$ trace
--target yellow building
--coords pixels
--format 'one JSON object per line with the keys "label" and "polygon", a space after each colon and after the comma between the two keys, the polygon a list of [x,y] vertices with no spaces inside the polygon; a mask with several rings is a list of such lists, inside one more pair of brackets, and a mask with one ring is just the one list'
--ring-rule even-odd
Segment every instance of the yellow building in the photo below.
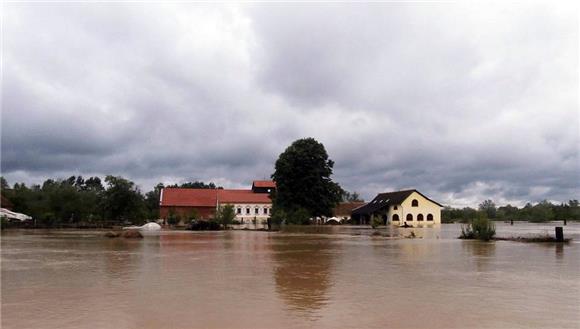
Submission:
{"label": "yellow building", "polygon": [[368,224],[373,217],[379,217],[383,222],[383,224],[389,224],[402,226],[406,225],[415,227],[422,226],[427,226],[441,223],[441,211],[442,205],[430,199],[418,191],[414,190],[408,190],[384,193],[378,194],[372,201],[352,210],[351,216],[355,222],[362,224]]}

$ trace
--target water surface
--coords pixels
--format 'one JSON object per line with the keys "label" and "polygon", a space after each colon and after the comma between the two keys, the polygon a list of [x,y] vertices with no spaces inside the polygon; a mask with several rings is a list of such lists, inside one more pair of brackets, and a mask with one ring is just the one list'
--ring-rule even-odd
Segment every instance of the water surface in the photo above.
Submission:
{"label": "water surface", "polygon": [[[507,241],[483,242],[458,240],[459,225],[444,225],[434,228],[411,229],[381,228],[382,236],[371,236],[372,229],[354,226],[299,228],[277,233],[240,231],[218,232],[188,232],[164,231],[158,236],[147,236],[142,240],[107,239],[99,231],[33,230],[10,230],[2,232],[2,328],[356,328],[580,328],[580,225],[574,223],[564,227],[565,235],[575,238],[573,242],[565,245],[520,243]],[[553,233],[554,223],[539,225],[518,223],[513,226],[498,224],[498,236],[515,236]],[[414,232],[418,239],[399,239]]]}

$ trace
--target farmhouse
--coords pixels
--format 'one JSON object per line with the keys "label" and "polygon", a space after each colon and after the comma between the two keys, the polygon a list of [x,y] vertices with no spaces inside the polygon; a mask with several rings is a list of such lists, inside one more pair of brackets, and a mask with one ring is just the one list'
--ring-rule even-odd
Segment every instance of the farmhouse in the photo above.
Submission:
{"label": "farmhouse", "polygon": [[378,194],[373,200],[357,208],[353,209],[351,215],[354,221],[363,224],[369,223],[372,217],[377,217],[381,218],[384,224],[419,226],[423,226],[441,223],[441,211],[442,205],[430,199],[416,190],[412,189]]}
{"label": "farmhouse", "polygon": [[265,220],[271,215],[272,203],[270,197],[270,193],[277,189],[274,181],[254,181],[252,185],[252,189],[203,189],[181,188],[163,188],[160,195],[160,217],[166,221],[170,213],[173,213],[183,220],[189,218],[193,213],[197,214],[198,219],[207,219],[214,218],[218,207],[226,205],[233,205],[236,216],[236,219],[242,223],[252,222],[256,223],[260,223]]}

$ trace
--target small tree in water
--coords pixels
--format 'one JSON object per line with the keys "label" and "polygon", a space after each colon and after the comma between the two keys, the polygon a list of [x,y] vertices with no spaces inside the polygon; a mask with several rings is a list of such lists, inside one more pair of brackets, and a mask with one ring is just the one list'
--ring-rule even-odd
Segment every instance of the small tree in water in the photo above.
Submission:
{"label": "small tree in water", "polygon": [[488,241],[492,239],[495,234],[495,224],[490,220],[489,220],[484,212],[478,212],[477,217],[472,220],[471,222],[466,225],[462,225],[462,230],[461,234],[459,238],[464,239],[476,239],[484,241]]}
{"label": "small tree in water", "polygon": [[228,227],[233,221],[235,217],[235,213],[234,208],[232,205],[226,205],[224,206],[220,206],[218,210],[216,215],[216,219],[219,224],[223,225],[224,229],[228,229]]}

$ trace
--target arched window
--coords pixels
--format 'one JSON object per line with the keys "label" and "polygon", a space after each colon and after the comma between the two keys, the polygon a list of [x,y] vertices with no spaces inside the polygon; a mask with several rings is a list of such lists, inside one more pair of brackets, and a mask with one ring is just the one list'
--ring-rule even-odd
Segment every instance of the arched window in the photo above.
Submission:
{"label": "arched window", "polygon": [[417,221],[423,221],[424,219],[424,218],[423,214],[419,214],[417,217]]}
{"label": "arched window", "polygon": [[419,200],[415,199],[413,200],[412,201],[412,207],[418,207],[419,205],[418,201]]}
{"label": "arched window", "polygon": [[250,207],[247,207],[246,210],[246,215],[250,215]]}
{"label": "arched window", "polygon": [[428,214],[427,217],[427,221],[433,221],[433,215],[432,214]]}
{"label": "arched window", "polygon": [[392,217],[392,221],[399,221],[399,216],[398,214],[394,214]]}
{"label": "arched window", "polygon": [[259,207],[255,207],[255,215],[258,215],[259,213]]}
{"label": "arched window", "polygon": [[413,215],[411,214],[407,214],[406,219],[408,221],[413,221]]}

